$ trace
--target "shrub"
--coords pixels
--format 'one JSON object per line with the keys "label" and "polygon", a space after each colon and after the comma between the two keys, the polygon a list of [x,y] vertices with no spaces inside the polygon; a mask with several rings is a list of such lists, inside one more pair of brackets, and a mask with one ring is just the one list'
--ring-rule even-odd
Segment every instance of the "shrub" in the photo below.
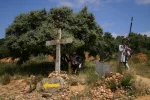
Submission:
{"label": "shrub", "polygon": [[84,69],[84,72],[87,76],[87,83],[89,84],[94,83],[98,80],[99,76],[95,71],[94,67],[86,67],[88,68]]}
{"label": "shrub", "polygon": [[99,78],[99,76],[95,71],[95,66],[94,68],[95,65],[91,62],[86,62],[86,68],[79,73],[83,73],[86,74],[87,78],[86,82],[87,81],[86,83],[89,84],[95,83]]}
{"label": "shrub", "polygon": [[11,75],[13,75],[18,67],[17,67],[15,63],[0,63],[0,76],[6,74],[7,73]]}
{"label": "shrub", "polygon": [[48,61],[48,57],[47,56],[43,54],[39,54],[39,55],[35,57],[35,60],[39,62],[43,61],[41,62],[45,61]]}
{"label": "shrub", "polygon": [[117,89],[117,85],[115,80],[114,79],[110,81],[109,86],[112,91],[115,91]]}
{"label": "shrub", "polygon": [[122,80],[121,81],[121,85],[125,87],[127,86],[131,86],[133,83],[133,81],[134,77],[132,73],[128,72],[129,73],[125,73]]}
{"label": "shrub", "polygon": [[10,82],[10,75],[8,74],[4,74],[1,79],[1,83],[4,85],[11,83]]}

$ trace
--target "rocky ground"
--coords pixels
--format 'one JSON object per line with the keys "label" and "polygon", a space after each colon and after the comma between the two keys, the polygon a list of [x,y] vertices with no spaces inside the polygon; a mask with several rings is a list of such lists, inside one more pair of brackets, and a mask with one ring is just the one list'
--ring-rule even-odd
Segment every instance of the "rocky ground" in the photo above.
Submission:
{"label": "rocky ground", "polygon": [[[63,87],[58,89],[57,91],[49,93],[48,92],[44,92],[45,90],[40,91],[36,89],[31,91],[29,91],[31,84],[31,79],[17,79],[13,78],[9,84],[5,85],[0,85],[0,100],[41,100],[74,100],[75,98],[81,100],[134,100],[132,99],[139,100],[148,100],[148,98],[150,98],[149,94],[148,96],[142,96],[137,98],[125,95],[128,93],[123,88],[117,87],[116,90],[114,92],[112,87],[111,89],[109,83],[116,80],[117,85],[118,87],[118,85],[120,81],[123,77],[122,75],[118,73],[113,73],[110,78],[110,76],[106,78],[103,79],[103,81],[99,81],[95,83],[96,84],[90,86],[78,83],[74,85],[70,85],[69,80],[70,79],[75,79],[77,78],[73,76],[69,76],[66,74],[59,74],[55,72],[54,72],[49,75],[49,79],[53,77],[61,77],[65,80],[67,85],[63,85]],[[143,80],[144,83],[148,85],[149,85],[150,81],[150,79],[141,77],[142,76],[137,76],[137,79]],[[40,84],[39,82],[38,84]]]}

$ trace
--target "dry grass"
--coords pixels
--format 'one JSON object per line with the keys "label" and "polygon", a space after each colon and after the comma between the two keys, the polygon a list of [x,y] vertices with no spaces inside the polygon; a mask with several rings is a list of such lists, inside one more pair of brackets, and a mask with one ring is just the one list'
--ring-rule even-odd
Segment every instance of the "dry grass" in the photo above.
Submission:
{"label": "dry grass", "polygon": [[[150,73],[149,75],[150,71],[150,60],[149,59],[145,60],[146,59],[144,55],[144,60],[145,62],[142,61],[140,57],[140,59],[137,58],[137,55],[133,55],[129,60],[128,63],[130,67],[130,69],[133,73],[133,70],[135,74],[145,77],[150,78]],[[111,66],[113,71],[116,72],[118,72],[119,68],[119,64],[118,60],[113,60],[109,61],[110,66]]]}
{"label": "dry grass", "polygon": [[6,85],[10,83],[10,75],[9,74],[5,74],[1,77],[0,81],[2,85]]}

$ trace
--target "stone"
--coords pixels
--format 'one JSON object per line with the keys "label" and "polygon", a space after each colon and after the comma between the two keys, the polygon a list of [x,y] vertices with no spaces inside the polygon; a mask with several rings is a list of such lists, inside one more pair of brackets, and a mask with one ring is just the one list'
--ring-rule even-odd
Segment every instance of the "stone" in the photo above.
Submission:
{"label": "stone", "polygon": [[97,60],[95,60],[95,65],[96,63],[95,68],[96,72],[101,76],[103,76],[101,77],[105,76],[106,71],[108,73],[109,72],[110,74],[111,70],[110,65],[107,63],[106,62],[102,63]]}
{"label": "stone", "polygon": [[[60,90],[61,89],[62,89],[66,86],[66,82],[65,79],[59,76],[55,76],[57,77],[45,78],[37,85],[37,91],[47,93],[53,93]],[[57,87],[49,86],[52,84],[59,84],[59,86]],[[49,84],[48,85],[45,89],[44,87],[45,84]]]}

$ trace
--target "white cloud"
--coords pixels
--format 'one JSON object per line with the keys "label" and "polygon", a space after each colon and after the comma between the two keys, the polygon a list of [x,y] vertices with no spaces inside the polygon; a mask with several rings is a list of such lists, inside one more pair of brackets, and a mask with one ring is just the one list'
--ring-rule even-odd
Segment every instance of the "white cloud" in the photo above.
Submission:
{"label": "white cloud", "polygon": [[112,36],[116,38],[118,36],[122,36],[127,37],[128,35],[129,34],[119,33],[111,32]]}
{"label": "white cloud", "polygon": [[124,1],[126,0],[104,0],[105,3],[117,2]]}
{"label": "white cloud", "polygon": [[[69,7],[75,7],[76,8],[82,7],[87,5],[89,6],[89,5],[95,5],[96,6],[96,5],[99,5],[101,3],[101,0],[58,0],[56,1],[56,0],[47,0],[51,2],[55,2],[58,6],[69,6]],[[94,7],[94,6],[93,7]]]}
{"label": "white cloud", "polygon": [[115,38],[120,35],[118,35],[118,34],[113,32],[114,33],[111,33],[114,38]]}
{"label": "white cloud", "polygon": [[150,0],[136,0],[136,3],[139,4],[150,4]]}
{"label": "white cloud", "polygon": [[146,31],[148,32],[141,32],[141,34],[146,35],[150,37],[150,31]]}
{"label": "white cloud", "polygon": [[113,26],[114,24],[115,26],[115,22],[105,22],[101,25],[103,29],[104,28],[108,28]]}
{"label": "white cloud", "polygon": [[125,1],[123,0],[47,0],[53,3],[56,3],[57,6],[67,6],[75,8],[79,8],[85,6],[91,6],[89,7],[95,8],[100,5],[106,3],[116,2],[121,1]]}

